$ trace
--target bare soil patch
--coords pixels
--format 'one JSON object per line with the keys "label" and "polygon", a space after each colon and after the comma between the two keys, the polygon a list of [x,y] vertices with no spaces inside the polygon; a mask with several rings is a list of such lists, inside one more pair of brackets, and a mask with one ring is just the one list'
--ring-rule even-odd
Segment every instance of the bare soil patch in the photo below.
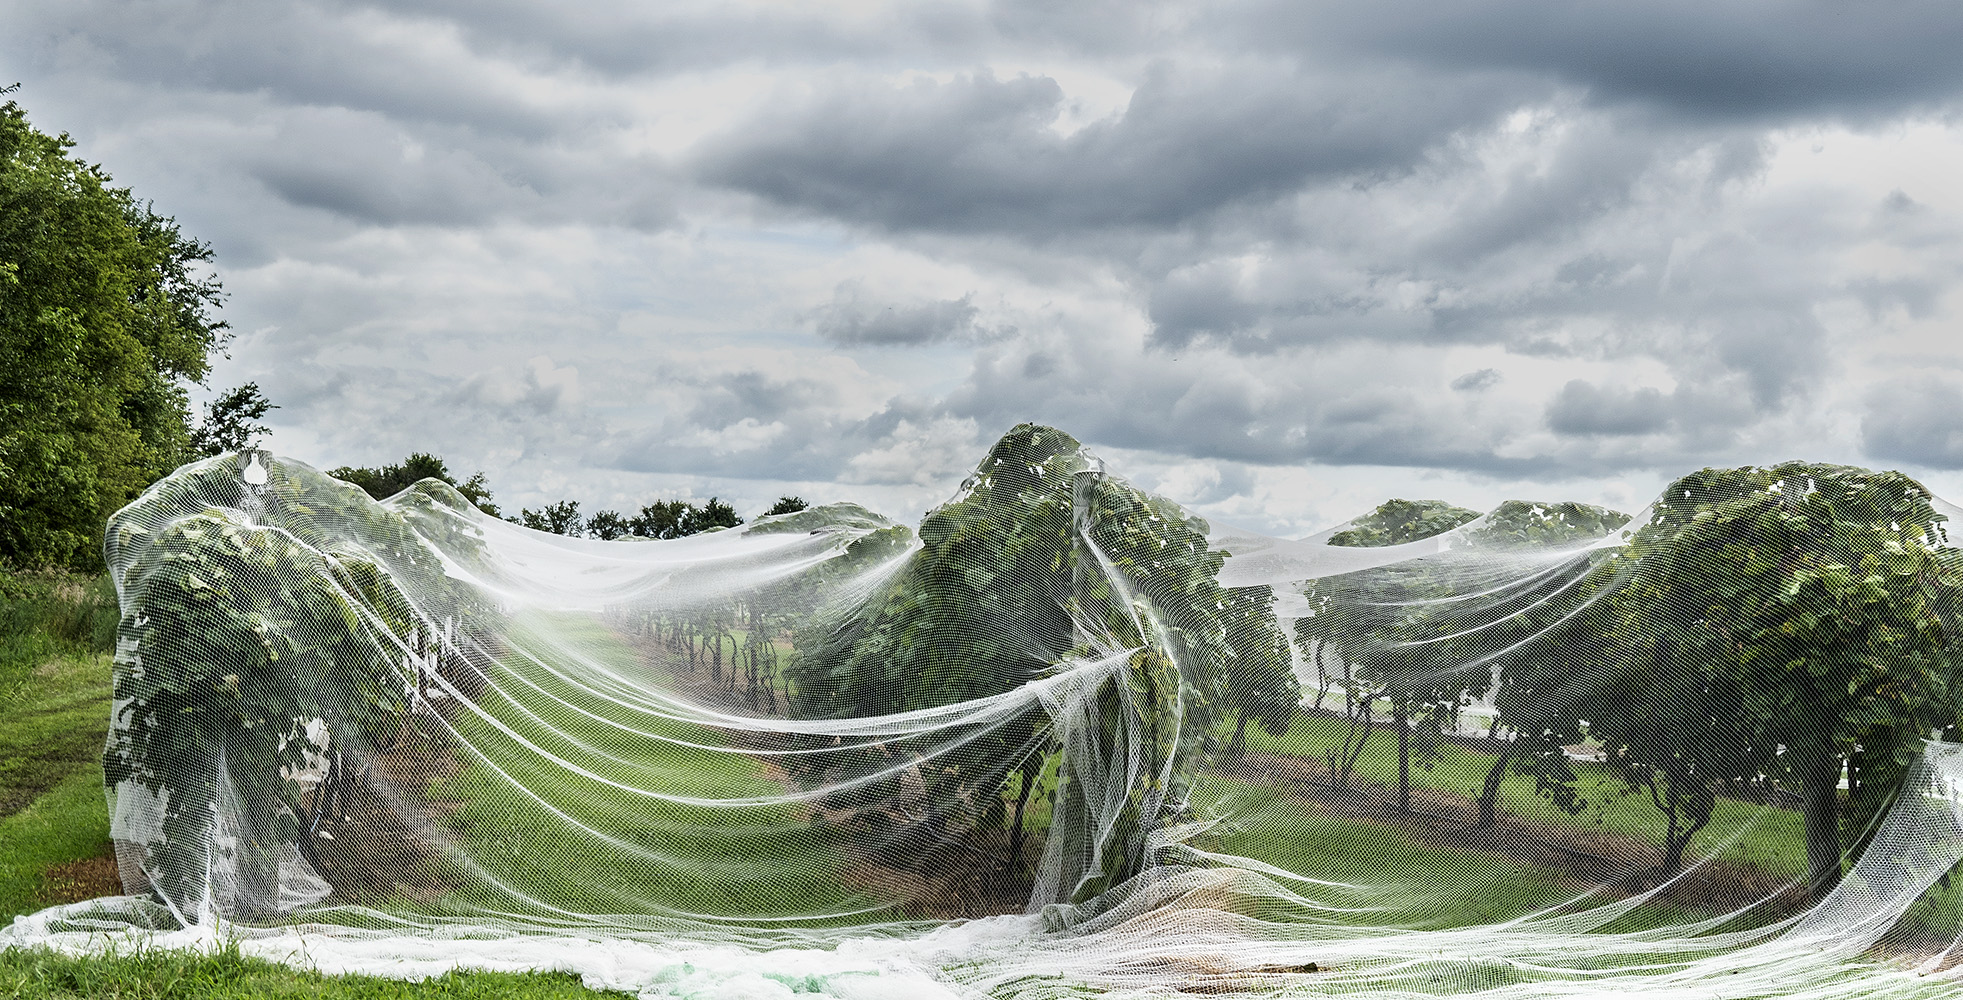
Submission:
{"label": "bare soil patch", "polygon": [[47,869],[38,895],[49,904],[78,902],[105,896],[121,895],[124,891],[116,859],[112,852],[97,856],[59,864]]}

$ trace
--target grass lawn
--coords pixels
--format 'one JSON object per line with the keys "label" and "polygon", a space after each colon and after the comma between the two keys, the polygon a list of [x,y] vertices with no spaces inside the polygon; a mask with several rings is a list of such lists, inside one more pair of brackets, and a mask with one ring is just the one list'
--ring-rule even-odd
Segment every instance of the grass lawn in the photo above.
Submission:
{"label": "grass lawn", "polygon": [[[1315,814],[1271,785],[1210,775],[1195,787],[1194,803],[1210,808],[1223,803],[1235,817],[1233,832],[1219,838],[1213,850],[1263,861],[1287,870],[1369,888],[1344,904],[1371,907],[1344,919],[1354,923],[1429,929],[1466,926],[1513,919],[1578,895],[1577,887],[1560,872],[1513,860],[1495,852],[1448,851],[1422,844],[1393,827],[1371,821]],[[1453,872],[1452,880],[1438,880],[1439,872]],[[1329,890],[1310,890],[1310,895],[1325,895]]]}
{"label": "grass lawn", "polygon": [[[792,803],[751,801],[783,796],[787,786],[769,775],[760,758],[739,752],[697,748],[731,746],[731,733],[671,717],[634,675],[635,652],[594,620],[553,615],[548,628],[516,629],[511,642],[563,667],[571,659],[551,647],[569,639],[573,651],[622,671],[627,681],[610,691],[586,677],[574,682],[529,668],[530,686],[504,677],[479,702],[497,722],[460,714],[458,730],[503,769],[503,776],[475,759],[431,788],[431,798],[463,802],[450,824],[478,863],[501,881],[534,887],[544,903],[576,912],[628,915],[656,910],[732,918],[777,918],[860,913],[800,923],[862,923],[874,901],[850,888],[838,832],[807,823]],[[520,739],[585,771],[584,775],[521,746]],[[492,898],[482,903],[508,911],[525,900]]]}
{"label": "grass lawn", "polygon": [[[1576,761],[1577,789],[1588,805],[1579,816],[1570,816],[1536,792],[1531,778],[1510,772],[1503,780],[1497,806],[1501,811],[1526,820],[1585,831],[1594,830],[1661,848],[1665,821],[1644,792],[1631,793],[1604,765]],[[1782,881],[1802,879],[1807,865],[1803,821],[1798,811],[1719,798],[1709,825],[1694,837],[1686,859],[1710,858],[1759,870]],[[1948,881],[1924,893],[1898,923],[1891,940],[1946,943],[1963,933],[1963,877],[1962,867]],[[1448,743],[1432,768],[1410,767],[1413,787],[1436,788],[1476,801],[1495,755]],[[1278,738],[1251,726],[1247,734],[1250,748],[1320,760],[1341,742],[1342,720],[1317,714],[1298,716],[1284,735]],[[1396,734],[1380,723],[1356,764],[1358,778],[1392,786],[1397,782]],[[1509,895],[1521,902],[1555,897],[1531,895],[1528,882],[1493,885],[1490,897],[1472,896],[1446,906],[1505,913]],[[1250,852],[1276,851],[1256,837],[1242,840]],[[1302,858],[1304,864],[1343,866],[1341,858]],[[1391,855],[1398,865],[1417,855],[1400,846]],[[1668,914],[1668,908],[1653,905],[1656,914]],[[1309,867],[1293,869],[1313,873],[1320,869]]]}
{"label": "grass lawn", "polygon": [[76,605],[94,606],[103,596],[100,588],[65,579],[29,581],[30,591],[9,580],[11,593],[0,597],[0,693],[8,707],[0,716],[0,919],[75,897],[62,892],[59,874],[50,879],[50,870],[104,856],[109,850],[108,825],[99,758],[107,732],[110,685],[110,657],[89,648],[94,616]]}
{"label": "grass lawn", "polygon": [[[1661,847],[1666,823],[1645,792],[1632,792],[1604,766],[1577,761],[1577,791],[1586,802],[1584,812],[1572,817],[1535,791],[1533,779],[1511,772],[1503,779],[1497,806],[1505,812],[1529,821],[1609,834]],[[1783,880],[1801,877],[1807,866],[1803,822],[1797,811],[1719,798],[1709,824],[1693,840],[1686,858],[1713,857],[1758,869]],[[1425,769],[1414,760],[1410,771],[1413,786],[1439,789],[1476,801],[1496,755],[1448,743],[1433,766]],[[1247,737],[1250,748],[1322,761],[1341,741],[1345,722],[1320,714],[1298,716],[1285,735],[1277,738],[1251,726]],[[1397,780],[1397,748],[1395,732],[1380,723],[1355,765],[1358,778],[1394,786]]]}

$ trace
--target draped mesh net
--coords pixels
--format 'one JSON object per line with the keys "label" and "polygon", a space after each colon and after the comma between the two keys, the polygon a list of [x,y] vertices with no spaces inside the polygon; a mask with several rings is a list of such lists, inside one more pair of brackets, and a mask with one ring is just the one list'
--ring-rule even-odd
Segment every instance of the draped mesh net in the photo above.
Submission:
{"label": "draped mesh net", "polygon": [[994,446],[959,492],[912,528],[841,503],[675,540],[606,542],[536,533],[482,514],[449,487],[428,480],[382,503],[301,463],[254,451],[187,465],[112,519],[105,549],[123,601],[106,777],[124,896],[22,917],[4,939],[79,949],[239,938],[260,953],[340,969],[418,975],[452,965],[579,969],[592,983],[654,995],[1063,996],[1180,994],[1948,996],[1962,907],[1949,882],[1963,851],[1956,642],[1963,567],[1946,531],[1952,509],[1900,474],[1803,464],[1693,473],[1633,517],[1579,503],[1511,502],[1483,515],[1410,504],[1298,542],[1225,529],[1125,482],[1059,430],[1023,425]]}

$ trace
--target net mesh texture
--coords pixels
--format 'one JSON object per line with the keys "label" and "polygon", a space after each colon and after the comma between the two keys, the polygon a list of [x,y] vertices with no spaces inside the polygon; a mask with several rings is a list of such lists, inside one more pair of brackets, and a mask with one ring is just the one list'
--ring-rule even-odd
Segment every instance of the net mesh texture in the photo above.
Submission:
{"label": "net mesh texture", "polygon": [[655,996],[1435,996],[1955,996],[1963,902],[1950,877],[1963,855],[1962,556],[1947,535],[1952,508],[1900,473],[1800,464],[1694,472],[1633,516],[1577,503],[1510,502],[1486,514],[1397,501],[1341,529],[1293,542],[1218,527],[1111,474],[1066,433],[1025,424],[994,445],[958,494],[911,528],[845,503],[684,538],[609,542],[538,533],[492,518],[434,479],[380,502],[299,462],[251,450],[187,465],[112,518],[104,545],[122,605],[105,776],[124,896],[53,908],[0,930],[0,942],[79,950],[237,940],[251,953],[337,970],[421,977],[451,967],[577,969],[591,985]]}

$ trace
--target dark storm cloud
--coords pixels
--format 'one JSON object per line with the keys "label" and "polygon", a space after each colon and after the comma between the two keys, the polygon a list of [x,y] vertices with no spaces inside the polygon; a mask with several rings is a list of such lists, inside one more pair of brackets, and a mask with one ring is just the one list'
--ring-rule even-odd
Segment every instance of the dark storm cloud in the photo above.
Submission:
{"label": "dark storm cloud", "polygon": [[650,4],[629,0],[553,5],[504,0],[409,0],[393,5],[398,9],[453,25],[473,47],[537,61],[571,65],[610,76],[631,77],[709,69],[751,59],[798,62],[871,61],[926,54],[971,55],[992,34],[984,13],[950,4],[905,4],[861,18],[828,17],[822,8],[711,6],[692,9],[680,4]]}
{"label": "dark storm cloud", "polygon": [[[467,226],[514,218],[660,229],[674,221],[676,189],[671,169],[651,156],[618,150],[617,134],[633,120],[617,103],[583,91],[578,79],[539,79],[537,66],[516,65],[470,47],[454,23],[361,5],[327,3],[257,4],[231,2],[112,5],[85,2],[35,6],[9,18],[33,64],[78,72],[105,97],[129,87],[163,99],[131,108],[121,131],[140,135],[159,152],[205,169],[237,173],[211,185],[226,188],[218,212],[242,203],[237,180],[251,181],[285,203],[357,224]],[[250,234],[234,243],[260,243],[276,222],[254,207]]]}
{"label": "dark storm cloud", "polygon": [[1199,339],[1237,344],[1275,310],[1247,300],[1239,290],[1238,269],[1233,262],[1213,261],[1180,269],[1164,277],[1151,288],[1147,311],[1153,325],[1152,338],[1153,344],[1166,347],[1184,347]]}
{"label": "dark storm cloud", "polygon": [[548,224],[576,222],[659,230],[675,222],[676,191],[662,164],[645,162],[622,175],[619,163],[601,170],[590,159],[557,151],[481,140],[442,128],[408,132],[374,114],[334,109],[296,110],[277,126],[278,141],[259,148],[242,163],[251,178],[289,205],[327,212],[351,222],[388,226],[411,224],[469,227],[516,218]]}
{"label": "dark storm cloud", "polygon": [[253,176],[279,197],[293,205],[324,210],[366,223],[461,223],[495,215],[521,202],[536,199],[537,192],[514,182],[494,165],[464,150],[443,147],[432,151],[378,117],[339,109],[309,109],[295,114],[280,124],[278,141],[262,151],[260,160],[250,168]]}
{"label": "dark storm cloud", "polygon": [[1437,267],[1475,266],[1517,249],[1566,243],[1592,222],[1626,208],[1643,193],[1641,183],[1660,168],[1695,157],[1699,165],[1690,194],[1708,195],[1726,184],[1755,174],[1761,165],[1762,146],[1757,137],[1741,137],[1699,129],[1664,128],[1643,116],[1609,112],[1560,120],[1561,138],[1546,145],[1546,159],[1526,168],[1517,167],[1493,179],[1494,188],[1485,197],[1463,203],[1421,245],[1422,259]]}
{"label": "dark storm cloud", "polygon": [[1271,200],[1315,180],[1406,171],[1421,152],[1449,132],[1492,115],[1517,92],[1497,79],[1460,79],[1447,86],[1396,74],[1338,81],[1259,64],[1206,73],[1161,68],[1146,74],[1123,113],[1061,136],[1053,127],[1065,95],[1055,80],[1037,75],[1000,79],[984,72],[941,83],[925,80],[899,87],[853,79],[823,88],[816,98],[786,101],[704,144],[695,161],[704,181],[735,187],[787,207],[892,230],[1009,233],[1041,240],[1109,227],[1160,228],[1179,226],[1227,205]]}
{"label": "dark storm cloud", "polygon": [[1692,0],[1622,3],[1611,0],[1490,0],[1476,4],[1392,0],[1367,4],[1277,2],[1245,18],[1243,38],[1254,45],[1287,45],[1331,52],[1374,52],[1435,69],[1503,69],[1548,76],[1587,89],[1596,102],[1643,102],[1685,115],[1718,119],[1754,119],[1830,113],[1858,118],[1945,103],[1963,90],[1963,7],[1944,0],[1853,4],[1823,0],[1759,0],[1717,4]]}
{"label": "dark storm cloud", "polygon": [[1963,468],[1963,387],[1956,379],[1928,376],[1897,379],[1878,386],[1868,395],[1866,413],[1861,425],[1863,450],[1874,459],[1947,470]]}
{"label": "dark storm cloud", "polygon": [[969,380],[945,402],[949,411],[985,427],[1005,427],[1026,419],[1067,428],[1089,442],[1199,459],[1226,460],[1269,466],[1316,462],[1338,465],[1406,465],[1500,475],[1543,473],[1590,464],[1585,457],[1571,462],[1567,455],[1505,455],[1500,450],[1513,429],[1497,422],[1470,420],[1459,403],[1399,382],[1373,363],[1353,360],[1326,372],[1304,365],[1273,366],[1271,359],[1252,359],[1243,366],[1208,363],[1204,367],[1161,363],[1153,358],[1125,358],[1116,351],[1088,342],[1045,354],[1042,370],[1031,372],[1027,345],[1010,345],[981,353]]}

